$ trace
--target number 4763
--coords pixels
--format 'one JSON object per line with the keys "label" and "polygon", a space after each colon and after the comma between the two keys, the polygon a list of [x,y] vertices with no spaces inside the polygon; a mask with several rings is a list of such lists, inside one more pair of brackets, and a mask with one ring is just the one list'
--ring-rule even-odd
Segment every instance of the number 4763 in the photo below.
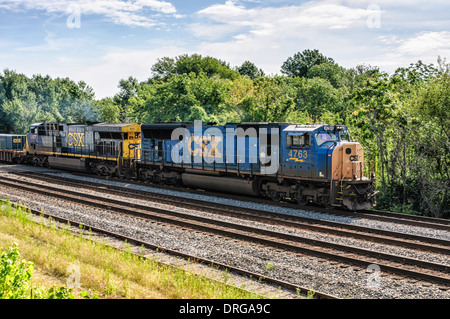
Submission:
{"label": "number 4763", "polygon": [[289,152],[289,156],[292,158],[306,159],[308,156],[308,154],[306,150],[292,150]]}

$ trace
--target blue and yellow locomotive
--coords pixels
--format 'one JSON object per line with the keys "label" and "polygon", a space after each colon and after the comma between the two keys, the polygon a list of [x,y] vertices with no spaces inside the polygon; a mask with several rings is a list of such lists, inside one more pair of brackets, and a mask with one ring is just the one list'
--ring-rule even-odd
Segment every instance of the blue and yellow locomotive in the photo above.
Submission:
{"label": "blue and yellow locomotive", "polygon": [[219,126],[189,123],[142,124],[142,141],[141,158],[138,164],[138,175],[143,179],[161,183],[182,184],[190,187],[251,195],[260,195],[272,198],[275,202],[284,199],[294,199],[301,205],[311,202],[323,204],[327,207],[342,207],[354,210],[368,209],[375,206],[375,185],[374,174],[369,178],[364,176],[364,151],[359,143],[351,141],[347,127],[340,125],[300,125],[288,123],[244,123]]}
{"label": "blue and yellow locomotive", "polygon": [[133,176],[133,163],[139,158],[140,124],[115,124],[101,123],[79,124],[53,123],[45,122],[32,124],[26,139],[26,161],[36,166],[40,166],[63,169],[69,169],[81,171],[90,171],[100,175]]}
{"label": "blue and yellow locomotive", "polygon": [[347,127],[340,125],[301,125],[289,123],[232,123],[221,126],[197,122],[191,123],[115,124],[101,123],[77,124],[53,123],[38,123],[31,125],[29,133],[25,136],[0,135],[0,161],[16,162],[63,169],[87,171],[100,175],[139,179],[163,184],[182,185],[194,188],[268,197],[276,201],[287,199],[296,200],[301,206],[311,202],[321,204],[327,207],[341,207],[356,211],[375,207],[375,180],[373,172],[370,178],[364,175],[364,151],[359,143],[351,141]]}

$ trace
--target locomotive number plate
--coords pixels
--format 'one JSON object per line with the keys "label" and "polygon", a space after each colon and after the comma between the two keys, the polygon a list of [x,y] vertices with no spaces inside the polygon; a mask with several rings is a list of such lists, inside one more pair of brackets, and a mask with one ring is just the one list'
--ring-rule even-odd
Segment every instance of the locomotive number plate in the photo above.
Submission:
{"label": "locomotive number plate", "polygon": [[306,150],[291,150],[288,155],[289,155],[289,161],[301,162],[305,162],[303,161],[308,158],[308,151]]}

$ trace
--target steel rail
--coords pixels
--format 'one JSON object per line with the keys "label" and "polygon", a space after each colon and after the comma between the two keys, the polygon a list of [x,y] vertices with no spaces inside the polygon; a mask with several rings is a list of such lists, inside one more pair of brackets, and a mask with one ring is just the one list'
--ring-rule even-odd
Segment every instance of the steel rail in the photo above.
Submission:
{"label": "steel rail", "polygon": [[[350,211],[339,209],[328,209],[314,205],[300,206],[293,201],[285,200],[275,204],[278,206],[295,209],[307,209],[313,211],[322,212],[328,214],[333,214],[341,216],[355,217],[359,217],[402,224],[405,224],[422,227],[434,227],[437,229],[450,230],[450,220],[424,216],[417,216],[376,210]],[[267,198],[255,197],[253,198],[236,194],[216,192],[205,190],[199,191],[185,187],[179,187],[168,185],[163,185],[151,183],[153,187],[190,193],[215,196],[244,201],[249,201],[257,203],[272,205],[276,203],[272,200]],[[74,172],[72,174],[87,177],[94,177],[100,179],[122,182],[124,182],[123,179],[100,176],[87,173]],[[140,181],[132,180],[125,180],[128,183],[144,186],[149,186],[149,184]]]}
{"label": "steel rail", "polygon": [[81,187],[95,191],[107,193],[120,196],[132,196],[136,198],[158,202],[184,208],[190,208],[216,214],[229,216],[293,228],[302,229],[340,236],[351,237],[368,241],[404,247],[424,251],[428,251],[446,255],[450,255],[450,241],[440,239],[378,229],[311,218],[277,213],[248,208],[239,207],[231,205],[222,204],[218,206],[214,203],[202,200],[194,199],[189,199],[189,201],[182,197],[132,189],[100,183],[81,181],[76,179],[64,178],[63,181],[60,177],[41,174],[15,173],[18,175],[33,179],[42,180],[52,183],[74,187]]}
{"label": "steel rail", "polygon": [[[217,234],[274,247],[309,255],[314,255],[325,258],[365,267],[375,262],[349,256],[348,253],[359,254],[389,261],[393,260],[402,264],[409,264],[426,269],[433,269],[441,274],[421,272],[397,266],[393,266],[385,262],[377,263],[386,271],[409,276],[439,283],[450,286],[450,278],[445,276],[449,271],[449,266],[431,263],[399,256],[392,255],[351,247],[274,232],[226,222],[206,219],[201,217],[171,211],[126,203],[109,199],[101,199],[95,196],[66,191],[58,194],[61,190],[51,187],[34,184],[28,191],[40,193],[44,195],[57,197],[66,200],[80,203],[84,201],[86,205],[96,206],[104,209],[113,210],[139,217],[150,218],[161,222]],[[0,184],[26,190],[26,186],[18,185],[17,181],[9,182],[2,180]],[[329,249],[340,250],[340,255],[326,250],[317,250],[321,246]],[[130,206],[148,211],[147,213],[131,211]],[[95,202],[86,200],[86,198],[95,198]],[[248,233],[258,234],[261,236],[249,235]],[[71,192],[75,197],[67,196]],[[296,246],[301,242],[304,246]],[[28,181],[24,184],[33,184]],[[49,191],[56,192],[51,195]],[[173,219],[174,215],[178,219]],[[266,239],[270,237],[275,239]]]}
{"label": "steel rail", "polygon": [[[192,262],[204,264],[213,267],[229,271],[261,281],[284,288],[296,293],[300,292],[306,296],[310,290],[310,289],[291,283],[266,276],[262,274],[245,270],[241,268],[200,257],[189,254],[182,253],[182,252],[164,247],[114,232],[109,231],[101,228],[95,227],[48,213],[32,209],[28,209],[33,215],[40,216],[47,218],[63,223],[69,223],[74,226],[119,239],[136,245],[181,258]],[[314,291],[314,299],[340,299],[339,297],[318,291]],[[23,207],[23,204],[12,203],[12,205],[19,207]],[[241,289],[243,288],[235,287]]]}

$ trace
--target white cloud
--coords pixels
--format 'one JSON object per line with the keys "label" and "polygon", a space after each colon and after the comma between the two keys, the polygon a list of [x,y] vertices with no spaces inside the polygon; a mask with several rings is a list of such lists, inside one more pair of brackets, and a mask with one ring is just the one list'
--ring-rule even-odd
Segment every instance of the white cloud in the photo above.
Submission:
{"label": "white cloud", "polygon": [[146,81],[151,75],[151,66],[156,63],[158,59],[166,56],[171,57],[175,57],[184,54],[192,54],[197,52],[191,51],[181,47],[173,46],[162,46],[155,49],[142,50],[130,49],[126,49],[119,47],[113,47],[103,48],[104,51],[100,54],[94,50],[91,55],[77,55],[65,50],[53,51],[50,56],[46,50],[31,50],[24,52],[28,58],[23,58],[24,55],[4,50],[0,52],[0,70],[8,68],[24,74],[30,77],[36,74],[48,75],[54,78],[59,77],[64,78],[68,77],[76,82],[81,81],[85,82],[93,88],[97,99],[112,97],[119,91],[118,86],[120,80],[132,76],[136,78],[140,81]]}
{"label": "white cloud", "polygon": [[[48,32],[43,44],[23,46],[19,39],[0,39],[0,47],[7,49],[0,52],[2,65],[30,75],[38,73],[83,80],[93,87],[98,98],[115,95],[119,80],[131,76],[145,81],[151,74],[150,68],[160,57],[195,53],[212,56],[229,62],[232,67],[240,65],[249,59],[268,74],[279,73],[282,63],[293,54],[306,49],[318,49],[344,67],[353,67],[364,62],[390,72],[401,66],[406,66],[420,59],[426,63],[435,63],[438,55],[450,58],[450,31],[450,20],[445,16],[448,6],[444,0],[434,1],[440,5],[435,9],[430,3],[421,0],[379,1],[334,0],[298,1],[299,4],[281,5],[275,1],[235,0],[211,0],[209,5],[192,16],[184,16],[168,1],[140,0],[0,0],[0,8],[17,11],[36,10],[53,15],[69,16],[71,6],[77,5],[82,15],[98,15],[119,25],[148,27],[159,26],[163,18],[187,18],[179,21],[170,20],[172,28],[160,38],[159,34],[147,32],[133,32],[135,36],[142,36],[142,40],[114,42],[105,31],[105,41],[97,39],[95,33],[68,33]],[[373,13],[368,6],[374,3],[381,8],[381,28],[369,28],[367,22]],[[121,43],[126,43],[127,48],[120,48]],[[105,42],[112,47],[105,48]],[[11,49],[20,45],[21,49]],[[183,24],[191,20],[189,25]]]}
{"label": "white cloud", "polygon": [[416,62],[420,59],[429,63],[435,63],[438,56],[450,57],[450,32],[441,30],[448,30],[450,20],[440,13],[448,9],[448,3],[442,0],[430,2],[421,0],[382,1],[330,0],[310,1],[288,6],[247,6],[244,1],[229,1],[212,5],[196,13],[200,21],[190,27],[194,35],[205,41],[198,48],[204,53],[220,57],[235,65],[249,59],[269,73],[278,73],[283,62],[297,52],[307,49],[318,49],[324,54],[333,58],[342,66],[351,67],[364,63],[378,66],[390,72],[401,66]]}
{"label": "white cloud", "polygon": [[407,55],[411,55],[422,56],[426,57],[431,55],[434,56],[438,53],[447,52],[447,54],[450,50],[450,31],[443,31],[441,32],[422,32],[417,35],[416,36],[406,40],[399,46],[399,51],[400,51]]}
{"label": "white cloud", "polygon": [[[228,61],[233,65],[240,65],[246,60],[250,60],[270,74],[279,73],[282,63],[290,56],[305,49],[318,49],[326,55],[334,58],[339,62],[338,58],[349,54],[347,44],[355,45],[358,38],[365,37],[361,33],[371,32],[367,25],[367,19],[374,13],[365,6],[353,7],[344,5],[339,1],[325,0],[304,2],[298,5],[280,6],[247,6],[242,2],[228,0],[221,4],[215,4],[197,12],[198,21],[189,28],[194,35],[204,41],[198,47],[200,53],[220,57]],[[349,37],[354,38],[350,44]]]}
{"label": "white cloud", "polygon": [[450,31],[445,31],[433,32],[427,31],[423,31],[404,39],[400,39],[397,37],[387,40],[387,43],[391,45],[384,49],[385,52],[377,56],[372,57],[373,64],[382,67],[389,72],[394,72],[396,68],[403,66],[407,66],[420,60],[427,64],[436,64],[438,56],[445,58],[450,58]]}
{"label": "white cloud", "polygon": [[[120,80],[132,76],[136,78],[140,81],[146,81],[151,75],[151,66],[156,63],[158,59],[166,56],[173,57],[183,54],[192,54],[194,53],[183,48],[174,46],[166,46],[155,49],[145,50],[135,50],[112,47],[108,49],[109,52],[96,59],[95,63],[91,63],[88,65],[83,65],[82,59],[76,63],[71,64],[72,69],[67,71],[76,79],[82,79],[94,88],[96,94],[96,98],[102,98],[108,96],[112,96],[118,92],[118,85]],[[61,63],[61,66],[66,64]]]}
{"label": "white cloud", "polygon": [[11,10],[41,10],[51,14],[72,14],[75,12],[82,14],[94,14],[103,15],[107,17],[115,23],[132,26],[151,27],[157,24],[154,20],[146,16],[145,12],[148,10],[164,14],[176,14],[177,10],[170,2],[155,0],[137,0],[133,1],[115,0],[0,0],[0,7]]}
{"label": "white cloud", "polygon": [[274,7],[260,7],[249,9],[242,5],[239,5],[234,1],[227,0],[224,4],[216,4],[202,10],[197,13],[200,18],[206,20],[206,22],[195,24],[192,28],[193,33],[200,37],[213,38],[218,29],[220,35],[224,35],[224,32],[228,30],[229,35],[239,31],[262,36],[273,35],[279,37],[296,37],[296,30],[300,31],[305,29],[318,28],[323,30],[332,29],[346,29],[357,25],[361,26],[366,24],[367,18],[374,13],[366,8],[354,8],[346,6],[330,1],[309,2],[296,6]]}

